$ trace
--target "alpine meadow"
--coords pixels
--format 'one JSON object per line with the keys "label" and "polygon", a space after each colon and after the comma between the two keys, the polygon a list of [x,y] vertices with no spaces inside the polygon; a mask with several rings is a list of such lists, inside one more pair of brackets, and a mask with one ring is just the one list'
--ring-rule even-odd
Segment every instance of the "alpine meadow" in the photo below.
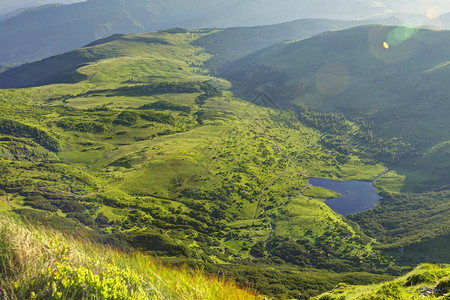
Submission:
{"label": "alpine meadow", "polygon": [[[118,1],[91,0],[72,4],[52,4],[36,7],[30,2],[5,3],[0,21],[0,125],[0,299],[356,299],[450,299],[450,87],[450,33],[445,30],[445,13],[423,16],[424,24],[406,22],[422,14],[410,4],[344,0],[335,12],[331,1],[312,2],[276,1],[179,1],[127,0]],[[430,7],[446,9],[446,1],[426,1]]]}

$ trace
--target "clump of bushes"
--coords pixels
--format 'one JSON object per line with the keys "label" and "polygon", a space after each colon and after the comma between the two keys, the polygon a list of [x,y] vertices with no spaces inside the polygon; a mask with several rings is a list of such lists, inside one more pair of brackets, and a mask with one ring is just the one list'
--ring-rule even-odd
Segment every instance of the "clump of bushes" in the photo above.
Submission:
{"label": "clump of bushes", "polygon": [[210,120],[216,120],[222,118],[224,115],[221,113],[217,111],[213,110],[199,110],[199,111],[195,113],[196,119],[197,117],[197,121],[200,125],[204,124],[205,121]]}
{"label": "clump of bushes", "polygon": [[202,82],[165,82],[153,83],[145,85],[139,85],[123,87],[113,91],[116,95],[135,96],[151,96],[159,94],[176,93],[203,93],[196,100],[197,104],[201,104],[208,99],[214,97],[219,97],[223,95],[222,91],[209,81]]}
{"label": "clump of bushes", "polygon": [[108,128],[107,124],[102,123],[94,121],[85,121],[80,122],[75,119],[67,118],[60,120],[55,124],[59,127],[65,130],[72,131],[91,133],[100,133],[104,132],[108,130]]}
{"label": "clump of bushes", "polygon": [[198,104],[204,104],[205,101],[210,98],[223,96],[223,92],[213,84],[211,82],[205,81],[207,82],[202,82],[198,85],[200,85],[200,89],[204,92],[203,94],[197,97],[196,102]]}
{"label": "clump of bushes", "polygon": [[173,117],[170,113],[164,112],[155,111],[147,110],[149,111],[144,111],[140,112],[140,117],[145,120],[159,123],[172,125],[175,123],[175,119]]}
{"label": "clump of bushes", "polygon": [[53,136],[47,132],[39,128],[24,124],[20,122],[13,120],[8,119],[0,118],[0,133],[10,135],[17,137],[30,138],[43,147],[54,152],[58,152],[61,148],[58,140]]}
{"label": "clump of bushes", "polygon": [[57,212],[59,208],[55,206],[49,201],[42,196],[41,195],[37,195],[35,196],[30,196],[25,198],[24,200],[24,204],[25,206],[29,206],[36,209],[48,211],[53,212]]}
{"label": "clump of bushes", "polygon": [[74,201],[64,201],[60,203],[60,207],[61,209],[64,213],[69,213],[73,212],[75,213],[84,212],[86,209],[86,207],[82,204],[78,202]]}
{"label": "clump of bushes", "polygon": [[439,278],[443,277],[446,273],[438,267],[434,265],[429,264],[425,264],[416,269],[416,273],[409,275],[405,283],[405,286],[409,286],[416,285],[424,283],[430,283],[434,282]]}
{"label": "clump of bushes", "polygon": [[391,282],[384,285],[374,294],[376,295],[372,295],[367,299],[374,300],[397,299],[399,300],[401,299],[405,299],[404,294],[405,294],[401,287],[399,283],[395,283]]}
{"label": "clump of bushes", "polygon": [[450,293],[450,277],[449,277],[442,279],[437,285],[435,290],[441,295],[448,294]]}
{"label": "clump of bushes", "polygon": [[49,201],[40,201],[36,202],[26,202],[25,205],[29,206],[36,209],[48,211],[53,212],[57,212],[58,210],[58,208],[50,203]]}
{"label": "clump of bushes", "polygon": [[161,82],[157,83],[153,83],[145,85],[139,85],[123,87],[116,90],[116,94],[120,95],[133,96],[150,96],[159,94],[176,93],[197,93],[202,91],[200,86],[194,82]]}
{"label": "clump of bushes", "polygon": [[109,219],[102,213],[99,213],[96,219],[95,218],[95,223],[98,225],[107,225],[109,223]]}
{"label": "clump of bushes", "polygon": [[86,226],[92,226],[94,223],[94,221],[91,215],[86,213],[76,212],[69,212],[71,213],[67,213],[67,217],[76,219],[77,220],[81,223]]}
{"label": "clump of bushes", "polygon": [[114,123],[119,125],[130,126],[134,125],[141,119],[152,122],[157,122],[157,123],[173,125],[175,124],[175,119],[170,113],[166,112],[151,110],[139,111],[135,111],[127,110],[120,113],[117,117]]}
{"label": "clump of bushes", "polygon": [[147,250],[148,251],[153,251],[167,254],[173,256],[179,256],[190,257],[190,251],[187,246],[167,236],[154,232],[139,232],[127,238],[127,240],[133,247]]}
{"label": "clump of bushes", "polygon": [[137,109],[144,110],[152,109],[155,110],[164,110],[179,111],[188,113],[192,110],[190,106],[182,105],[163,100],[161,100],[150,104],[148,104],[143,105]]}
{"label": "clump of bushes", "polygon": [[130,126],[134,125],[138,122],[140,118],[140,114],[136,112],[132,111],[122,111],[117,117],[114,123],[119,125]]}

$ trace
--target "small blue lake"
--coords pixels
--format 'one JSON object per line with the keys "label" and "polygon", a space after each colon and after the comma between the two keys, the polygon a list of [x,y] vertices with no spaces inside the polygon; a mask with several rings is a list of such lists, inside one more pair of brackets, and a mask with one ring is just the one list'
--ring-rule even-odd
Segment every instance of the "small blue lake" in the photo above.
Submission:
{"label": "small blue lake", "polygon": [[375,187],[371,182],[361,181],[353,181],[339,182],[327,179],[313,178],[309,178],[309,184],[327,189],[332,190],[342,195],[342,197],[326,200],[326,204],[334,211],[346,217],[351,214],[367,211],[373,208],[376,203],[382,198],[375,191]]}

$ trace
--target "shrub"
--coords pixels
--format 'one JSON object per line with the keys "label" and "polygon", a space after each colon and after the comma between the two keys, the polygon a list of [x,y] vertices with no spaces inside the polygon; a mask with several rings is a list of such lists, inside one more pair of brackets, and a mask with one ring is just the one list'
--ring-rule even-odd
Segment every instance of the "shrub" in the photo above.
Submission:
{"label": "shrub", "polygon": [[162,100],[149,104],[142,105],[142,106],[137,109],[144,110],[152,109],[157,110],[165,110],[180,111],[189,113],[191,111],[191,107],[184,105],[177,104],[163,100]]}
{"label": "shrub", "polygon": [[44,274],[42,279],[48,282],[51,289],[47,289],[48,291],[46,295],[47,299],[60,299],[64,298],[75,299],[121,299],[125,300],[132,299],[150,299],[151,294],[146,295],[144,291],[143,282],[137,273],[129,269],[120,269],[110,264],[104,267],[105,270],[100,274],[94,274],[90,268],[82,267],[75,267],[66,263],[58,263],[54,270],[50,269]]}
{"label": "shrub", "polygon": [[54,152],[60,151],[59,141],[54,137],[47,132],[41,129],[12,120],[8,119],[0,119],[0,133],[11,135],[17,137],[31,138],[37,143],[45,148]]}
{"label": "shrub", "polygon": [[448,277],[439,281],[439,282],[436,287],[436,291],[440,294],[446,294],[450,293],[450,277]]}
{"label": "shrub", "polygon": [[66,201],[68,202],[64,202],[61,206],[61,210],[65,213],[74,212],[82,212],[86,210],[86,208],[81,204],[75,201]]}
{"label": "shrub", "polygon": [[404,294],[399,284],[397,283],[390,283],[383,285],[376,293],[376,294],[369,297],[370,300],[388,300],[405,299]]}
{"label": "shrub", "polygon": [[133,247],[145,249],[149,251],[159,251],[169,255],[178,256],[182,256],[189,257],[189,249],[184,245],[176,241],[171,238],[164,235],[158,233],[148,232],[141,232],[143,233],[138,233],[132,236],[126,238]]}
{"label": "shrub", "polygon": [[92,133],[101,133],[107,131],[108,128],[106,124],[98,122],[92,121],[80,122],[73,119],[68,118],[60,120],[56,124],[57,126],[65,130],[81,132]]}
{"label": "shrub", "polygon": [[107,225],[109,223],[109,219],[102,213],[99,213],[96,219],[95,218],[95,223],[98,225]]}
{"label": "shrub", "polygon": [[140,116],[138,113],[131,111],[122,111],[114,122],[115,124],[128,126],[135,125],[139,120]]}
{"label": "shrub", "polygon": [[154,111],[148,110],[150,111],[143,111],[139,113],[140,117],[145,120],[153,122],[172,125],[176,122],[175,121],[173,117],[170,113],[164,112]]}
{"label": "shrub", "polygon": [[201,110],[195,113],[195,114],[197,118],[197,122],[202,125],[203,123],[204,125],[204,121],[209,120],[215,120],[220,118],[223,117],[223,114],[213,110]]}
{"label": "shrub", "polygon": [[139,85],[123,87],[116,90],[116,94],[120,95],[135,96],[150,96],[159,94],[176,93],[197,93],[203,91],[196,82],[160,82],[158,83],[153,83],[145,85]]}
{"label": "shrub", "polygon": [[53,212],[57,212],[58,210],[58,208],[47,201],[39,201],[33,202],[35,201],[28,201],[30,202],[25,202],[25,205],[32,207],[36,209],[48,211]]}
{"label": "shrub", "polygon": [[85,213],[77,212],[71,212],[67,214],[67,217],[76,219],[82,223],[83,225],[90,226],[94,224],[94,221],[91,215]]}
{"label": "shrub", "polygon": [[265,246],[264,242],[258,242],[251,248],[250,253],[250,254],[257,258],[263,257],[266,256],[265,250]]}
{"label": "shrub", "polygon": [[410,275],[407,279],[405,286],[409,286],[416,285],[424,283],[429,283],[434,282],[440,277],[444,275],[442,271],[436,270],[430,270],[428,271],[424,271],[414,274]]}

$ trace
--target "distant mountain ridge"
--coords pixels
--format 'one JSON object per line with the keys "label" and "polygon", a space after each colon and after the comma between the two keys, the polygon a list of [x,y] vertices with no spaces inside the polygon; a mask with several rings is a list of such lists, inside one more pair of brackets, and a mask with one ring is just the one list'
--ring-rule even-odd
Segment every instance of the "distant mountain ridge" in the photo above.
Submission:
{"label": "distant mountain ridge", "polygon": [[[266,26],[229,28],[222,30],[207,29],[208,34],[194,42],[198,46],[202,47],[209,53],[215,55],[205,64],[211,71],[218,72],[223,64],[281,41],[305,38],[325,31],[348,28],[369,23],[383,23],[393,25],[399,21],[392,18],[383,20],[345,21],[314,19],[299,20],[281,24]],[[42,85],[59,82],[72,82],[75,77],[63,75],[84,64],[99,59],[94,53],[95,49],[93,47],[110,41],[127,37],[123,35],[117,34],[88,44],[84,48],[48,58],[37,62],[23,65],[0,74],[0,88],[19,88]]]}
{"label": "distant mountain ridge", "polygon": [[9,15],[11,16],[16,15],[22,11],[35,7],[42,6],[42,5],[58,3],[63,4],[68,4],[85,1],[86,0],[4,0],[0,5],[0,21],[5,16]]}
{"label": "distant mountain ridge", "polygon": [[[324,0],[322,4],[310,1],[300,2],[292,0],[259,2],[255,0],[237,1],[216,0],[212,1],[201,0],[197,1],[165,0],[130,0],[126,1],[116,0],[89,0],[89,1],[65,5],[51,5],[29,10],[5,19],[0,19],[0,65],[29,62],[76,49],[95,40],[119,33],[144,33],[174,27],[197,28],[209,28],[262,25],[279,23],[304,18],[330,18],[335,16],[341,19],[351,19],[361,15],[370,16],[377,16],[387,12],[383,9],[369,4],[371,3],[352,0],[339,0],[338,11]],[[345,8],[349,9],[347,14]]]}
{"label": "distant mountain ridge", "polygon": [[[89,43],[86,47],[15,68],[0,74],[0,84],[10,87],[37,86],[25,89],[0,90],[0,209],[64,232],[88,231],[97,239],[130,252],[138,248],[170,264],[197,263],[210,273],[234,278],[241,284],[254,286],[263,294],[279,298],[308,299],[342,283],[367,284],[388,280],[423,259],[439,262],[448,261],[450,213],[450,145],[448,111],[449,32],[376,25],[329,31],[310,38],[302,38],[306,32],[339,29],[342,23],[330,20],[302,20],[281,25],[246,28],[188,30],[176,28],[145,34],[117,34]],[[309,177],[348,181],[358,180],[373,182],[382,199],[375,209],[346,218],[332,211],[323,201],[337,196],[335,192],[309,185]],[[414,148],[403,165],[394,164],[410,148],[399,135],[416,137],[426,143],[447,140],[428,149]],[[252,104],[237,98],[239,89],[264,95]],[[289,111],[278,110],[274,100],[293,100],[300,102]],[[218,75],[229,69],[233,82],[212,74],[206,67],[215,67]],[[48,279],[37,272],[46,292]],[[227,65],[248,52],[253,52],[237,63]],[[260,48],[293,37],[298,39]],[[394,163],[381,164],[387,156]],[[412,166],[405,174],[404,165]]]}
{"label": "distant mountain ridge", "polygon": [[435,178],[425,183],[418,181],[410,183],[410,189],[419,192],[426,186],[448,185],[448,168],[437,162],[440,154],[448,152],[448,142],[450,138],[448,88],[447,80],[450,74],[448,49],[450,45],[450,31],[445,31],[400,27],[391,27],[376,25],[323,33],[314,37],[298,41],[280,43],[251,54],[227,65],[222,75],[232,81],[235,95],[250,100],[263,90],[270,94],[280,104],[302,104],[324,113],[342,113],[351,119],[368,118],[367,131],[383,140],[400,137],[416,149],[400,159],[405,169],[413,169],[420,165]]}
{"label": "distant mountain ridge", "polygon": [[9,12],[5,14],[0,14],[0,21],[2,21],[16,16],[19,15],[24,12],[28,10],[36,8],[35,6],[29,6],[27,7],[19,8],[10,12]]}

